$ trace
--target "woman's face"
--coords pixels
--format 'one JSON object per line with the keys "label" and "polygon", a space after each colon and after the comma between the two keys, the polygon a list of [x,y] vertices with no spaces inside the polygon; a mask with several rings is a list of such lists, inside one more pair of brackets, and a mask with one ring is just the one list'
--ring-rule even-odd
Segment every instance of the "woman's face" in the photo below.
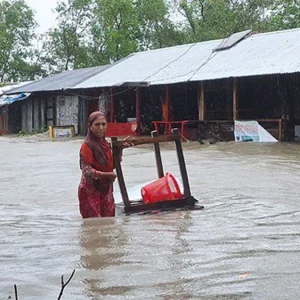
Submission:
{"label": "woman's face", "polygon": [[98,118],[91,124],[90,129],[95,136],[99,138],[100,138],[104,137],[107,130],[107,122],[105,117],[102,116]]}

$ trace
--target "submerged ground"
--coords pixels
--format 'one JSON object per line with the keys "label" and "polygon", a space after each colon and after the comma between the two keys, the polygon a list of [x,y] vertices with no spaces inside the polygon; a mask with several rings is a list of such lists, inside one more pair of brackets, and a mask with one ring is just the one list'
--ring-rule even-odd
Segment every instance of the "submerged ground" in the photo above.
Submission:
{"label": "submerged ground", "polygon": [[[223,143],[212,145],[201,145],[197,143],[185,143],[184,152],[192,193],[206,208],[202,211],[186,211],[149,215],[123,216],[120,212],[116,218],[82,220],[78,211],[77,188],[80,178],[78,162],[78,152],[82,140],[60,141],[42,141],[35,138],[0,138],[0,261],[1,265],[0,284],[0,299],[13,298],[13,285],[17,283],[20,299],[57,299],[60,289],[60,276],[65,275],[65,281],[75,268],[75,275],[64,291],[63,299],[83,300],[88,299],[300,299],[299,283],[300,279],[300,205],[299,201],[300,187],[300,146],[296,144]],[[125,149],[123,164],[126,182],[132,188],[154,179],[156,175],[153,152],[149,147]],[[163,147],[164,169],[179,177],[176,154],[172,146]],[[116,196],[118,200],[118,187],[116,183]]]}

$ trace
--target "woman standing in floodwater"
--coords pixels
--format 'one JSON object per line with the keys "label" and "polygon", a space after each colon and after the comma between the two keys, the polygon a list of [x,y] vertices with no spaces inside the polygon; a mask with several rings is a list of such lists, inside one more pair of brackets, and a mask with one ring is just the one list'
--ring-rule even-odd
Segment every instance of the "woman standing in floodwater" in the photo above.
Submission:
{"label": "woman standing in floodwater", "polygon": [[[85,140],[80,149],[80,167],[82,171],[82,175],[78,190],[78,193],[80,212],[83,218],[100,217],[111,217],[115,216],[115,204],[113,194],[113,183],[116,178],[116,173],[113,171],[114,167],[112,153],[109,143],[106,141],[105,136],[107,129],[107,121],[105,116],[101,111],[96,111],[91,114],[88,119],[88,132]],[[129,147],[131,143],[127,143],[124,139],[124,147]]]}

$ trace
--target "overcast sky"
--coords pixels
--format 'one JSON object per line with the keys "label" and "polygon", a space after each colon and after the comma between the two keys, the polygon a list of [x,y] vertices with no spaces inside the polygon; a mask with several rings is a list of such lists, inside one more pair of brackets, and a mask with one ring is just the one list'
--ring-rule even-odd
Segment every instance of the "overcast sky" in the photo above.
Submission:
{"label": "overcast sky", "polygon": [[57,4],[58,0],[25,0],[30,7],[35,11],[35,18],[38,23],[39,27],[37,29],[37,33],[41,34],[48,30],[48,29],[54,25],[55,21],[55,16],[51,10],[55,8]]}

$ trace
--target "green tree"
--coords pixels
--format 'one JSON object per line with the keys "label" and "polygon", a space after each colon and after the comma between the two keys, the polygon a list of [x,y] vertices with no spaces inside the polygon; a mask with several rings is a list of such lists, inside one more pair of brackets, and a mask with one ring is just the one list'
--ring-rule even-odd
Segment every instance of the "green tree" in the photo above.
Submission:
{"label": "green tree", "polygon": [[89,46],[91,55],[90,56],[95,64],[104,64],[116,61],[134,52],[164,47],[183,43],[184,40],[183,35],[170,20],[168,8],[164,0],[95,0],[96,6],[94,12],[95,18],[92,29],[92,41]]}
{"label": "green tree", "polygon": [[31,44],[35,36],[34,31],[36,24],[33,11],[27,5],[24,0],[9,0],[0,2],[0,81],[9,80],[24,80],[32,78],[36,66],[32,65],[31,66],[30,57],[32,53]]}
{"label": "green tree", "polygon": [[233,33],[247,29],[259,30],[262,31],[266,30],[266,26],[265,7],[268,7],[272,1],[268,0],[247,0],[243,1],[223,0],[173,0],[185,24],[184,29],[186,32],[186,42],[193,42],[221,38],[223,38]]}
{"label": "green tree", "polygon": [[92,19],[91,8],[92,2],[89,0],[68,0],[64,1],[60,1],[55,9],[57,16],[56,20],[58,25],[47,33],[48,37],[44,41],[43,49],[48,51],[43,51],[43,55],[42,59],[45,64],[47,64],[51,72],[57,72],[70,69],[84,67],[88,65],[86,44],[88,39],[89,34],[90,20]]}
{"label": "green tree", "polygon": [[298,0],[278,0],[274,1],[270,8],[270,10],[269,25],[271,30],[281,30],[300,27],[300,1]]}
{"label": "green tree", "polygon": [[169,10],[167,4],[164,0],[154,0],[150,1],[146,0],[135,0],[134,3],[134,7],[137,14],[139,32],[138,36],[139,46],[138,50],[144,50],[153,49],[182,44],[184,40],[183,34],[177,29],[174,23],[170,20],[171,18]]}
{"label": "green tree", "polygon": [[92,27],[92,42],[90,45],[94,61],[98,64],[106,64],[120,59],[137,50],[138,46],[137,36],[138,30],[138,21],[133,4],[133,0],[95,0],[96,7],[94,11],[95,20]]}

